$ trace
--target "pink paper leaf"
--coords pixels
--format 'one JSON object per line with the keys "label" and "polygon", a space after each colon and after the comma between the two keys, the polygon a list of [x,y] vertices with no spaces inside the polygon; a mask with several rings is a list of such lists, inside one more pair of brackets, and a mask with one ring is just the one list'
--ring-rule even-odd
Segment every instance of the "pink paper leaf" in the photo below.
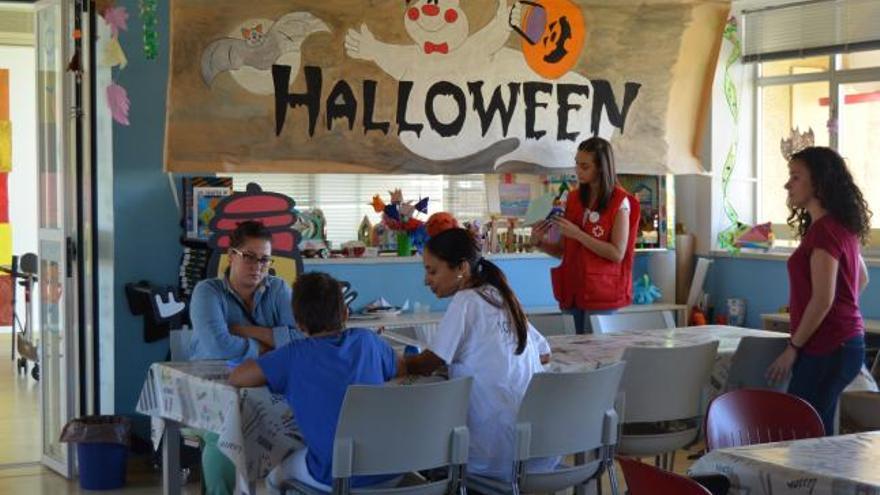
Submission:
{"label": "pink paper leaf", "polygon": [[128,117],[130,105],[130,101],[127,95],[127,91],[121,86],[115,83],[111,83],[107,88],[106,92],[107,96],[107,102],[112,115],[113,120],[122,125],[128,126],[130,123]]}
{"label": "pink paper leaf", "polygon": [[104,15],[104,19],[109,26],[113,37],[117,37],[120,30],[127,30],[127,23],[129,15],[125,7],[119,6],[116,7],[108,8]]}

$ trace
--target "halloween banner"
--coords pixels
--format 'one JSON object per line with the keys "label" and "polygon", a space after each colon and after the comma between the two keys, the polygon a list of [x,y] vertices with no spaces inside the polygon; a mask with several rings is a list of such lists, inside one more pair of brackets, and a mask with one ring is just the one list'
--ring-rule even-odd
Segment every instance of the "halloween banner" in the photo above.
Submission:
{"label": "halloween banner", "polygon": [[696,158],[729,1],[558,0],[266,0],[247,2],[228,0],[170,0],[171,44],[165,148],[165,170],[176,172],[419,173],[542,172],[572,167],[577,143],[594,135],[613,140],[620,173],[690,173],[702,171]]}

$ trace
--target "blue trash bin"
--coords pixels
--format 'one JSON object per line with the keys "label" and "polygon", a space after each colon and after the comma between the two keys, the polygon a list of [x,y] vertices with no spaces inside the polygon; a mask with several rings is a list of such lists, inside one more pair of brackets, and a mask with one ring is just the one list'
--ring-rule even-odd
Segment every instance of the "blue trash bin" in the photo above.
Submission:
{"label": "blue trash bin", "polygon": [[62,430],[61,442],[76,443],[80,488],[88,490],[109,490],[122,488],[125,484],[131,424],[128,418],[120,416],[88,416],[70,421]]}
{"label": "blue trash bin", "polygon": [[82,489],[93,490],[108,490],[121,488],[125,485],[128,450],[126,446],[115,443],[78,443],[77,448],[77,454],[79,470],[79,483]]}

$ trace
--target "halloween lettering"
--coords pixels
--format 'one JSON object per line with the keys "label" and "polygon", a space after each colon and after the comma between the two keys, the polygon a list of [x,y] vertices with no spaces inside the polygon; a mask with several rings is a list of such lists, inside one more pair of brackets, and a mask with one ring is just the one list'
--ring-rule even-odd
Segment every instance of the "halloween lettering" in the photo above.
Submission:
{"label": "halloween lettering", "polygon": [[[484,81],[469,81],[464,88],[449,81],[436,81],[428,87],[424,100],[424,114],[426,122],[411,122],[407,120],[407,112],[414,86],[412,81],[398,80],[395,120],[396,135],[410,132],[420,137],[426,125],[441,137],[454,137],[461,133],[468,119],[478,119],[484,138],[494,121],[499,118],[503,136],[507,137],[511,131],[510,124],[518,107],[522,105],[525,111],[524,135],[527,139],[540,140],[550,133],[557,141],[576,141],[581,133],[570,130],[569,113],[581,109],[586,102],[592,104],[589,131],[598,136],[602,116],[606,116],[611,125],[623,132],[628,113],[641,88],[640,83],[628,82],[624,85],[623,101],[619,104],[609,81],[593,79],[589,85],[544,82],[540,81],[511,82],[491,88],[486,86]],[[354,129],[359,108],[362,116],[360,126],[365,134],[374,131],[387,135],[393,131],[391,121],[376,121],[377,94],[378,82],[371,80],[362,80],[359,100],[352,84],[344,80],[336,81],[324,99],[324,83],[321,67],[304,66],[305,91],[301,92],[290,92],[291,66],[272,65],[275,108],[275,134],[280,136],[287,119],[288,110],[302,107],[306,110],[309,136],[314,136],[320,114],[324,112],[327,130],[332,131],[338,120],[342,120],[349,130]],[[543,128],[540,123],[551,121],[545,114],[549,102],[556,99],[555,129]],[[451,106],[453,116],[440,117],[438,105]],[[501,89],[506,86],[508,91],[506,98]]]}

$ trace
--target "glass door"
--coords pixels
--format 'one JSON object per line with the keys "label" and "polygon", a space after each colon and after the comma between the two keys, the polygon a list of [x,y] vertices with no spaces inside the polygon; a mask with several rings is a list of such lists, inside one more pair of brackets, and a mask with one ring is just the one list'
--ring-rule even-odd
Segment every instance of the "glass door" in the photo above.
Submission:
{"label": "glass door", "polygon": [[65,71],[71,53],[72,29],[71,3],[60,0],[44,0],[36,3],[35,16],[37,87],[39,186],[39,286],[41,295],[39,305],[41,328],[39,333],[42,437],[42,463],[66,477],[71,477],[73,458],[70,445],[58,442],[63,425],[76,414],[76,352],[75,314],[76,302],[75,265],[71,249],[73,238],[71,216],[76,205],[71,203],[71,186],[74,174],[72,146],[76,144],[70,137],[71,102],[73,75]]}

